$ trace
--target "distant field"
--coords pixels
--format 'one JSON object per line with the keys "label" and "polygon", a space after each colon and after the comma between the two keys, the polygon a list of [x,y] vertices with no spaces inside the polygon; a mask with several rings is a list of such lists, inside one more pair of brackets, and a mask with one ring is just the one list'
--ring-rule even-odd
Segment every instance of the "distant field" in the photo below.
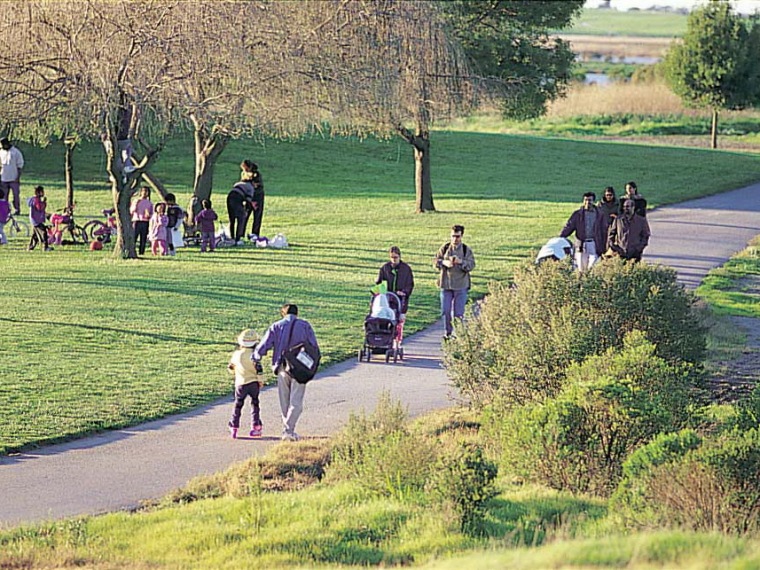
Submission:
{"label": "distant field", "polygon": [[562,31],[564,33],[571,34],[611,36],[639,36],[672,38],[682,36],[686,29],[687,15],[668,12],[631,10],[624,12],[615,10],[599,9],[585,9],[580,17],[570,29]]}

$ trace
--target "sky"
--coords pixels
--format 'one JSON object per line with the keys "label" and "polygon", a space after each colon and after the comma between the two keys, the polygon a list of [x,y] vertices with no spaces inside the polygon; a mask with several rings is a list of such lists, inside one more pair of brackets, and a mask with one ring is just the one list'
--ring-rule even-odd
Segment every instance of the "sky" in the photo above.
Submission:
{"label": "sky", "polygon": [[[670,6],[674,8],[686,8],[690,9],[696,6],[706,3],[709,0],[611,0],[611,7],[618,10],[625,11],[633,8],[646,9],[655,5],[660,6]],[[754,13],[756,11],[760,12],[760,0],[730,0],[732,5],[737,12],[748,14]],[[586,0],[586,6],[590,8],[598,7],[600,0]]]}

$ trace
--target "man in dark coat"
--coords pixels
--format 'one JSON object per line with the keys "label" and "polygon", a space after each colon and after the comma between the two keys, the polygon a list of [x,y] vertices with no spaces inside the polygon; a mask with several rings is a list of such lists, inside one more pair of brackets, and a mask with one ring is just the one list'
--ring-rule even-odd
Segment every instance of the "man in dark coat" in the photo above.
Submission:
{"label": "man in dark coat", "polygon": [[635,202],[627,199],[623,204],[623,214],[617,217],[610,226],[608,237],[608,249],[624,259],[631,259],[637,262],[641,260],[643,252],[648,243],[650,235],[650,230],[647,219],[635,213]]}
{"label": "man in dark coat", "polygon": [[576,266],[579,271],[583,271],[591,267],[598,259],[604,251],[605,238],[603,234],[604,224],[602,212],[593,204],[597,196],[592,192],[586,192],[583,196],[583,205],[571,215],[561,232],[560,237],[567,238],[574,232],[576,237],[575,249],[575,256]]}

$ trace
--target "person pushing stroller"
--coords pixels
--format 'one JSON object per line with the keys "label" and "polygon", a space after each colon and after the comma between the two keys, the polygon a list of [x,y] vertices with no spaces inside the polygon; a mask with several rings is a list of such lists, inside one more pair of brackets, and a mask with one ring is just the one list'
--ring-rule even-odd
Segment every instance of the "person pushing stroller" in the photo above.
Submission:
{"label": "person pushing stroller", "polygon": [[414,283],[413,272],[409,265],[401,260],[401,256],[400,247],[393,245],[389,250],[390,261],[381,266],[376,282],[377,285],[385,282],[388,292],[395,293],[398,297],[401,303],[394,341],[394,349],[400,348],[403,338],[403,330],[409,303],[409,299],[414,289]]}

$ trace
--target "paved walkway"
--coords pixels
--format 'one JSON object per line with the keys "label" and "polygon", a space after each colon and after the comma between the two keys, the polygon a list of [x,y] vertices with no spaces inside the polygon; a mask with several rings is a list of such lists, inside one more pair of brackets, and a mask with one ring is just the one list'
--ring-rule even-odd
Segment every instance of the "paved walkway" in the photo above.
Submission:
{"label": "paved walkway", "polygon": [[[232,463],[266,451],[277,439],[271,436],[279,433],[277,390],[268,387],[261,396],[265,437],[261,440],[229,439],[224,428],[232,406],[230,398],[192,412],[143,425],[0,459],[0,526],[131,508],[144,499],[157,498],[198,475],[220,471]],[[345,362],[329,368],[309,385],[299,431],[312,437],[327,436],[343,425],[351,411],[371,410],[384,390],[407,404],[412,415],[452,405],[454,391],[440,365],[440,339],[442,332],[440,323],[407,339],[405,362],[388,366],[379,357],[372,363]],[[760,183],[751,187],[652,211],[649,216],[653,236],[645,260],[675,266],[684,285],[693,289],[711,268],[718,266],[760,232]]]}

